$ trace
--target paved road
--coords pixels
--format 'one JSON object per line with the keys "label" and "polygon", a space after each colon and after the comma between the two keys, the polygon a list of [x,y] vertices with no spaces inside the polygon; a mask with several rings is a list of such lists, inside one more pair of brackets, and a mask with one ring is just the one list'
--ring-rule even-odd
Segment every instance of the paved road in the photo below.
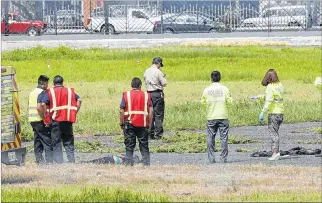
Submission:
{"label": "paved road", "polygon": [[24,35],[18,35],[2,36],[2,41],[39,41],[74,40],[94,40],[101,39],[99,40],[106,39],[161,39],[182,38],[180,39],[189,38],[237,38],[260,37],[300,37],[317,36],[321,36],[321,31],[305,31],[302,30],[298,31],[291,31],[261,32],[243,32],[221,33],[209,33],[187,34],[175,34],[171,35],[159,34],[130,34],[108,35],[103,35],[99,33],[97,34],[75,34],[53,35],[45,35],[32,37]]}
{"label": "paved road", "polygon": [[[255,151],[270,150],[270,138],[267,131],[267,126],[245,126],[241,127],[234,127],[230,128],[230,135],[260,140],[260,143],[238,144],[229,144],[229,149],[228,164],[235,164],[240,165],[251,164],[280,165],[307,166],[322,166],[322,157],[316,157],[313,155],[303,156],[305,155],[291,156],[285,159],[276,162],[268,161],[268,158],[264,157],[254,158],[256,157],[250,157],[250,154]],[[321,149],[321,144],[302,144],[296,143],[300,140],[307,141],[312,141],[321,140],[321,134],[318,134],[311,129],[322,127],[322,122],[305,122],[307,123],[286,124],[282,124],[279,132],[281,136],[280,149],[285,151],[295,147],[301,146],[307,149]],[[208,164],[206,153],[187,153],[183,154],[171,153],[157,153],[155,154],[151,154],[151,164],[156,165],[183,165],[187,164],[200,165]],[[86,140],[91,142],[94,141],[98,141],[104,145],[111,148],[121,146],[124,144],[113,144],[111,140],[111,136],[92,136],[90,137],[76,137],[75,141]],[[109,153],[86,153],[76,152],[76,157],[77,161],[86,161],[104,157],[110,155]],[[152,140],[149,145],[158,145],[160,141]],[[236,152],[237,148],[242,149],[246,149],[251,152]],[[205,130],[189,130],[189,132],[202,132],[206,135]],[[167,131],[164,136],[171,136],[174,132]],[[32,142],[27,142],[23,145],[32,145]],[[220,152],[217,152],[216,154],[218,161]],[[219,138],[216,139],[217,147],[219,144]],[[32,152],[27,155],[34,158]],[[137,152],[136,152],[139,156],[141,155]]]}

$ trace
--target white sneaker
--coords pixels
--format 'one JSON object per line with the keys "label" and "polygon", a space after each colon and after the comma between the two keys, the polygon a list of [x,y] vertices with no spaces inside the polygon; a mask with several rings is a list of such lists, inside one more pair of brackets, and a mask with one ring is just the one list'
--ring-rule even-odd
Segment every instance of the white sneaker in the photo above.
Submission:
{"label": "white sneaker", "polygon": [[268,159],[270,161],[272,161],[279,160],[280,156],[281,158],[280,153],[278,153]]}

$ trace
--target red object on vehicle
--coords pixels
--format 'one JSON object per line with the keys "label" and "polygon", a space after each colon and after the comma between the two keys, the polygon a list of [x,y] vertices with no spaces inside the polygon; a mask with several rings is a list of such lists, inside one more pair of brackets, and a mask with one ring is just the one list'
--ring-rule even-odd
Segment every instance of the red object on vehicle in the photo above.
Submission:
{"label": "red object on vehicle", "polygon": [[6,24],[5,19],[2,19],[1,24],[1,33],[6,33],[11,34],[14,33],[22,34],[27,34],[31,36],[40,35],[47,30],[47,22],[43,21],[35,20],[27,20],[23,18],[22,17],[19,13],[15,12],[11,12],[9,13],[8,14],[8,28],[7,33],[6,30]]}
{"label": "red object on vehicle", "polygon": [[59,122],[68,121],[74,123],[76,122],[77,106],[76,95],[73,88],[55,87],[57,88],[49,88],[47,91],[49,98],[50,102],[49,106],[50,112],[52,119]]}
{"label": "red object on vehicle", "polygon": [[133,126],[138,127],[147,127],[149,124],[147,119],[148,115],[148,109],[150,105],[151,99],[150,100],[150,96],[151,95],[146,92],[138,90],[130,90],[132,91],[125,92],[123,93],[123,97],[126,105],[125,108],[124,112],[125,118],[124,116],[124,121],[129,121]]}

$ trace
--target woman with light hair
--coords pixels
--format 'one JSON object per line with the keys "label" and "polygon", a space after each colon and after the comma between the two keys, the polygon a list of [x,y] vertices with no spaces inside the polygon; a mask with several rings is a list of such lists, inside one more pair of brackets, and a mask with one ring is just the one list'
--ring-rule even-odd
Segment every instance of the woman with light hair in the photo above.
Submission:
{"label": "woman with light hair", "polygon": [[266,86],[265,95],[260,96],[254,96],[250,98],[254,100],[259,99],[264,99],[265,103],[263,108],[259,116],[259,121],[261,124],[264,120],[264,117],[267,112],[268,116],[268,128],[269,132],[272,142],[271,146],[272,152],[272,156],[268,159],[272,161],[280,159],[279,147],[280,137],[278,132],[281,125],[283,121],[284,109],[283,99],[284,95],[284,88],[282,84],[279,80],[277,73],[274,69],[269,69],[265,75],[261,85]]}

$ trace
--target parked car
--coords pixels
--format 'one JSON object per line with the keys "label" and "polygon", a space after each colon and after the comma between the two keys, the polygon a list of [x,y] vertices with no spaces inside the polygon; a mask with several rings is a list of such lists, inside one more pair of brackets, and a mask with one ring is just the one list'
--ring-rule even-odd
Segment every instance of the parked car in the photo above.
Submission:
{"label": "parked car", "polygon": [[[100,13],[95,15],[88,19],[89,23],[86,29],[90,31],[105,33],[105,29],[108,29],[108,34],[121,33],[153,33],[154,21],[160,20],[161,17],[151,17],[147,12],[142,9],[129,8],[127,11],[128,16],[120,17],[109,17],[108,20],[109,23],[106,27],[104,13]],[[169,17],[169,14],[164,15]]]}
{"label": "parked car", "polygon": [[40,35],[46,31],[47,29],[47,22],[43,21],[35,20],[27,20],[22,17],[19,13],[15,12],[10,12],[7,17],[8,21],[8,29],[6,33],[6,24],[5,19],[6,19],[3,15],[2,19],[1,24],[1,33],[5,33],[12,34],[16,33],[23,34],[28,34],[29,36],[33,36]]}
{"label": "parked car", "polygon": [[286,6],[282,7],[274,7],[266,9],[263,11],[262,16],[260,16],[256,18],[249,18],[245,19],[242,23],[242,27],[264,27],[268,26],[273,27],[299,26],[306,26],[308,12],[305,6]]}
{"label": "parked car", "polygon": [[162,29],[162,33],[166,34],[181,33],[198,33],[207,32],[211,33],[215,32],[230,31],[230,28],[222,22],[217,21],[213,21],[213,20],[203,15],[199,14],[181,13],[182,14],[177,14],[164,19],[162,23],[160,22],[162,21],[155,21],[154,26],[153,33],[157,33],[155,34],[161,33],[161,29]]}

